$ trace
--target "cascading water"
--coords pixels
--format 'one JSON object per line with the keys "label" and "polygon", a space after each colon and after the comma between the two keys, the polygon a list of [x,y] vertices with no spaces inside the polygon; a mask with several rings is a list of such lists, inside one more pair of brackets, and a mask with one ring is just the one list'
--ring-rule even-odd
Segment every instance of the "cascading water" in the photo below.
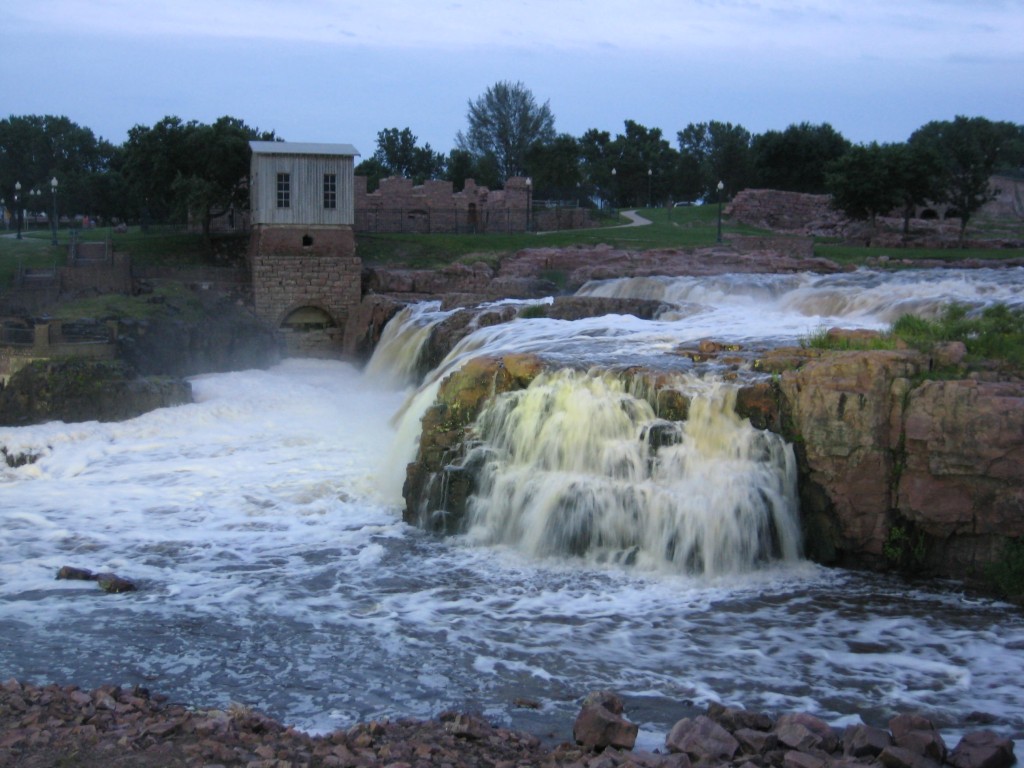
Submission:
{"label": "cascading water", "polygon": [[440,301],[419,303],[403,308],[387,323],[372,356],[366,366],[365,373],[369,378],[394,388],[402,388],[414,383],[418,366],[424,345],[428,341],[432,328],[451,313],[440,311]]}
{"label": "cascading water", "polygon": [[734,413],[735,391],[718,383],[687,382],[694,392],[686,422],[662,421],[647,401],[626,391],[620,379],[610,374],[564,370],[538,377],[527,389],[497,396],[476,420],[467,465],[482,464],[479,489],[469,502],[469,537],[478,542],[508,544],[535,556],[570,555],[715,576],[746,571],[772,558],[795,560],[800,550],[795,489],[796,475],[792,451],[778,436],[755,429]]}
{"label": "cascading water", "polygon": [[[443,377],[471,356],[533,351],[568,367],[641,365],[690,372],[693,366],[673,351],[705,338],[744,345],[790,343],[821,326],[884,327],[885,313],[935,293],[971,302],[1016,301],[1024,294],[1024,269],[923,272],[905,275],[729,276],[698,286],[656,322],[621,316],[567,322],[535,317],[478,329],[463,341],[411,399],[405,393],[420,341],[400,352],[382,343],[372,374],[337,361],[289,361],[269,371],[239,371],[192,378],[195,403],[116,424],[82,423],[0,428],[0,446],[38,459],[21,467],[0,463],[0,676],[38,683],[142,685],[198,706],[248,705],[301,728],[321,732],[380,717],[431,717],[446,709],[477,710],[495,722],[569,740],[580,696],[595,688],[619,691],[647,749],[659,747],[672,724],[714,702],[772,712],[812,711],[837,727],[860,720],[883,727],[895,711],[917,711],[933,719],[951,744],[980,711],[994,717],[993,730],[1024,739],[1024,620],[1004,604],[941,588],[792,561],[782,499],[791,489],[775,445],[734,420],[725,387],[714,396],[686,383],[692,403],[685,424],[649,418],[650,393],[578,373],[571,386],[605,386],[608,403],[627,403],[622,441],[608,440],[602,456],[612,478],[595,481],[589,469],[574,476],[613,487],[630,471],[640,478],[626,496],[630,506],[666,494],[661,519],[670,520],[684,501],[702,513],[704,497],[757,486],[767,492],[774,533],[759,533],[740,571],[768,556],[781,558],[729,578],[693,578],[664,559],[670,548],[652,523],[649,540],[605,547],[606,559],[643,547],[651,552],[652,568],[625,568],[576,557],[535,558],[511,546],[471,546],[477,535],[496,542],[483,519],[464,537],[439,538],[402,523],[399,491],[422,413]],[[138,583],[138,592],[103,596],[92,583],[54,580],[63,564],[117,573]],[[827,316],[814,314],[815,295],[873,293],[877,315],[827,299]],[[492,445],[494,488],[507,470],[539,485],[543,473],[503,460]],[[393,330],[413,332],[444,314],[421,306],[406,313]],[[598,450],[581,437],[565,441],[563,460],[571,464]],[[749,449],[764,480],[747,480],[752,464],[736,459]],[[659,487],[666,475],[681,488],[688,472],[693,479],[679,495]],[[687,450],[700,443],[713,459],[705,466]],[[555,488],[565,489],[570,472],[551,472]],[[525,439],[515,448],[517,459],[536,449]],[[520,697],[538,702],[538,709],[516,707]],[[509,421],[524,418],[509,399]],[[620,419],[618,404],[605,417]]]}

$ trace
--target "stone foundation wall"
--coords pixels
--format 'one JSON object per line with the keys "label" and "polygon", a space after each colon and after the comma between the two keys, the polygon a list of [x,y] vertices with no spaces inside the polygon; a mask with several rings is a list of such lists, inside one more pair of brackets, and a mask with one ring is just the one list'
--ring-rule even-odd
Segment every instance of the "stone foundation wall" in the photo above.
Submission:
{"label": "stone foundation wall", "polygon": [[301,307],[316,307],[328,313],[339,329],[343,329],[350,313],[357,307],[361,299],[361,261],[355,254],[354,231],[350,228],[257,227],[253,232],[250,245],[254,307],[258,317],[278,327],[292,311]]}

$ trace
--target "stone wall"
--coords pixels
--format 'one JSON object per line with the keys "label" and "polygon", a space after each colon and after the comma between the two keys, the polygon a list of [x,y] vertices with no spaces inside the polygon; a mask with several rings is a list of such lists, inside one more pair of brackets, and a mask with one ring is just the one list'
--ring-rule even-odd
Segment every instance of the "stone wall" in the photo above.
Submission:
{"label": "stone wall", "polygon": [[392,177],[381,180],[379,188],[371,193],[367,192],[367,177],[355,176],[355,229],[361,232],[455,233],[460,232],[522,232],[530,228],[530,190],[526,178],[516,177],[508,179],[503,190],[490,190],[467,178],[463,191],[455,193],[451,181],[429,180],[422,185],[414,185],[410,178]]}
{"label": "stone wall", "polygon": [[738,193],[725,208],[724,213],[733,222],[773,231],[806,234],[830,234],[836,231],[846,218],[830,207],[831,195],[817,195],[765,189],[747,189]]}
{"label": "stone wall", "polygon": [[[290,313],[302,307],[314,307],[328,314],[337,329],[338,346],[349,315],[361,301],[361,261],[355,254],[355,238],[352,228],[257,227],[252,234],[250,246],[254,308],[258,318],[279,327]],[[317,346],[323,346],[323,340],[318,338]]]}

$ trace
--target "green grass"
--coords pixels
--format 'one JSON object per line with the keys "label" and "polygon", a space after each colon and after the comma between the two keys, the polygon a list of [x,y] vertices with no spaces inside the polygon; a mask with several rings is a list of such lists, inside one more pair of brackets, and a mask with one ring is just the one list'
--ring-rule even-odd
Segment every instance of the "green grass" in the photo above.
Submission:
{"label": "green grass", "polygon": [[938,343],[960,341],[966,346],[969,361],[991,360],[1005,363],[1016,369],[1024,369],[1024,310],[1014,310],[1001,303],[984,309],[980,315],[968,316],[967,307],[952,303],[938,319],[930,320],[906,314],[893,323],[889,331],[868,338],[830,337],[826,329],[819,329],[800,342],[802,347],[837,351],[860,350],[894,349],[902,345],[928,352]]}
{"label": "green grass", "polygon": [[205,315],[205,309],[197,293],[185,285],[168,281],[160,281],[154,288],[152,293],[129,296],[118,294],[107,294],[64,302],[53,308],[51,315],[57,319],[72,320],[83,318],[94,318],[100,320],[132,318],[142,320],[171,317],[187,322],[199,322]]}
{"label": "green grass", "polygon": [[[881,257],[888,257],[892,263],[906,260],[912,262],[918,261],[937,260],[950,263],[967,259],[988,260],[995,262],[1024,258],[1024,248],[964,248],[906,248],[866,247],[834,244],[819,242],[815,244],[815,255],[832,260],[842,265],[862,266]],[[889,263],[890,268],[912,266],[912,264]]]}
{"label": "green grass", "polygon": [[[528,248],[582,246],[604,244],[616,248],[638,251],[656,249],[708,247],[717,243],[718,205],[641,209],[638,213],[653,222],[650,226],[624,227],[625,219],[608,216],[601,227],[557,232],[480,235],[430,234],[357,234],[357,252],[365,264],[433,268],[454,262],[497,264],[502,255]],[[104,227],[78,232],[82,241],[111,240],[116,251],[130,254],[135,265],[189,266],[240,263],[247,239],[245,235],[218,237],[208,242],[199,234],[189,233],[178,227],[150,227],[146,232],[135,226],[123,234]],[[893,268],[904,268],[903,259],[912,262],[926,260],[956,261],[967,258],[997,261],[1024,257],[1024,249],[974,249],[864,248],[821,240],[815,244],[815,254],[848,266],[863,266],[887,255]],[[0,291],[9,286],[18,267],[46,268],[65,263],[70,234],[67,229],[59,231],[60,246],[51,247],[49,230],[28,231],[20,241],[10,237],[0,237]],[[774,233],[724,221],[722,229],[725,240],[732,234],[780,236]],[[989,233],[971,228],[968,236]]]}

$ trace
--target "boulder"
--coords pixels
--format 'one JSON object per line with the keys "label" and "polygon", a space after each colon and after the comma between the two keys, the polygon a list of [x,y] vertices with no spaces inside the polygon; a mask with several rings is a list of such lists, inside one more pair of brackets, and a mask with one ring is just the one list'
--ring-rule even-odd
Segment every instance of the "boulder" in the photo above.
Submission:
{"label": "boulder", "polygon": [[[610,702],[613,708],[608,708],[604,699],[589,704],[585,703],[573,725],[573,736],[576,743],[583,745],[586,749],[599,751],[608,748],[631,750],[635,744],[639,728],[621,716],[621,700]],[[613,711],[619,708],[619,712]]]}
{"label": "boulder", "polygon": [[901,714],[890,720],[889,727],[896,747],[908,750],[940,763],[945,760],[947,749],[941,735],[934,727],[930,720],[918,714]]}
{"label": "boulder", "polygon": [[813,750],[830,753],[836,750],[838,741],[830,726],[821,719],[805,713],[782,715],[776,722],[773,732],[781,744],[792,749],[804,752]]}
{"label": "boulder", "polygon": [[965,734],[958,744],[949,754],[947,758],[948,762],[957,768],[1007,768],[1015,762],[1014,751],[1014,742],[991,731],[984,730]]}
{"label": "boulder", "polygon": [[843,755],[856,758],[875,757],[892,744],[891,736],[887,731],[862,724],[850,724],[845,730],[843,737]]}
{"label": "boulder", "polygon": [[686,717],[675,724],[666,738],[666,746],[670,752],[687,754],[691,759],[698,761],[729,761],[739,752],[740,744],[727,730],[707,716],[701,715],[691,719]]}

